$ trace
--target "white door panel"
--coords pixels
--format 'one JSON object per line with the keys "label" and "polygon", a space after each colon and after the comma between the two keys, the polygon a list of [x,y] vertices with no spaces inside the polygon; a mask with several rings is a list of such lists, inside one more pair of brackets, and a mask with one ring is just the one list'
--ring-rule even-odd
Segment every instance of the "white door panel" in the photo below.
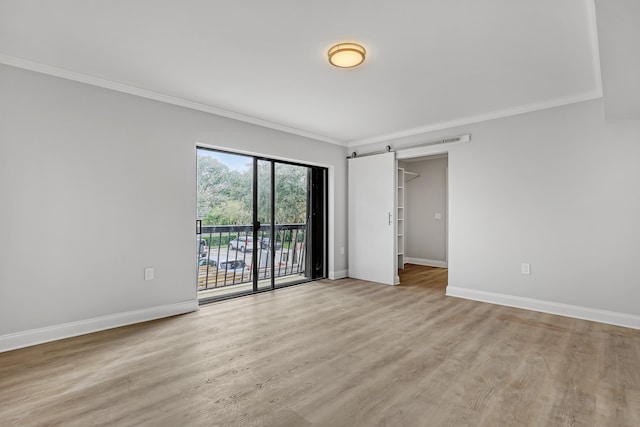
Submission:
{"label": "white door panel", "polygon": [[349,276],[353,278],[394,285],[397,272],[395,250],[395,204],[396,176],[395,153],[390,152],[382,154],[350,159],[348,165],[348,206]]}

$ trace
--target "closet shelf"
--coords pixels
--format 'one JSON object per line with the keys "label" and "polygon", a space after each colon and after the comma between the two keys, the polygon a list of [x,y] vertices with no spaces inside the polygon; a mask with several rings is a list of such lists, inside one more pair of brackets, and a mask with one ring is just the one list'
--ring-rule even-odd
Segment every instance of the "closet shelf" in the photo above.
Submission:
{"label": "closet shelf", "polygon": [[405,183],[417,178],[421,175],[418,173],[407,171],[405,169],[404,174],[404,181]]}
{"label": "closet shelf", "polygon": [[397,257],[397,266],[399,269],[403,269],[405,264],[404,257],[405,235],[405,215],[404,209],[405,187],[405,181],[406,177],[404,168],[398,166],[396,175],[397,183],[395,206],[396,206],[395,231],[396,235],[395,250]]}

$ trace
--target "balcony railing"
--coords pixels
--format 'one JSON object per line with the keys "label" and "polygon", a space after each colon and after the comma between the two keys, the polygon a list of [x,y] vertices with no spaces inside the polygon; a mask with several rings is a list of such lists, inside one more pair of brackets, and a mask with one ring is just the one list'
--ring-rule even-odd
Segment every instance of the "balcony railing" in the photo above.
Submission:
{"label": "balcony railing", "polygon": [[277,224],[274,229],[275,245],[275,258],[273,255],[270,235],[271,231],[271,225],[262,225],[257,234],[257,250],[254,254],[253,227],[248,225],[228,226],[202,226],[201,234],[197,236],[199,240],[198,281],[198,291],[212,289],[252,282],[254,273],[253,264],[258,263],[258,280],[268,279],[272,277],[299,276],[304,276],[305,271],[306,239],[306,224]]}

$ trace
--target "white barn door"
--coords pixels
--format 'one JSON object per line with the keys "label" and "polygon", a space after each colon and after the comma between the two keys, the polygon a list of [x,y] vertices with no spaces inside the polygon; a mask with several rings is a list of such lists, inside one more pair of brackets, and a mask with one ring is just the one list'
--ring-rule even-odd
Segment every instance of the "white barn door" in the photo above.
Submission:
{"label": "white barn door", "polygon": [[349,277],[391,285],[396,284],[397,267],[395,226],[396,220],[395,215],[396,171],[395,152],[348,159],[348,236],[349,258]]}

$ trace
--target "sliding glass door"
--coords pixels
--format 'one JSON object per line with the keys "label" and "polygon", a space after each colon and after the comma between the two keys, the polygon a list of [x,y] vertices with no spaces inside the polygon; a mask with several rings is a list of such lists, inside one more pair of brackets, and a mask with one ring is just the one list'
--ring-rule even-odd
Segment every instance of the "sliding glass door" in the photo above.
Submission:
{"label": "sliding glass door", "polygon": [[200,301],[205,301],[273,289],[326,276],[326,169],[269,159],[198,148],[198,215],[197,219],[198,265],[198,289]]}

